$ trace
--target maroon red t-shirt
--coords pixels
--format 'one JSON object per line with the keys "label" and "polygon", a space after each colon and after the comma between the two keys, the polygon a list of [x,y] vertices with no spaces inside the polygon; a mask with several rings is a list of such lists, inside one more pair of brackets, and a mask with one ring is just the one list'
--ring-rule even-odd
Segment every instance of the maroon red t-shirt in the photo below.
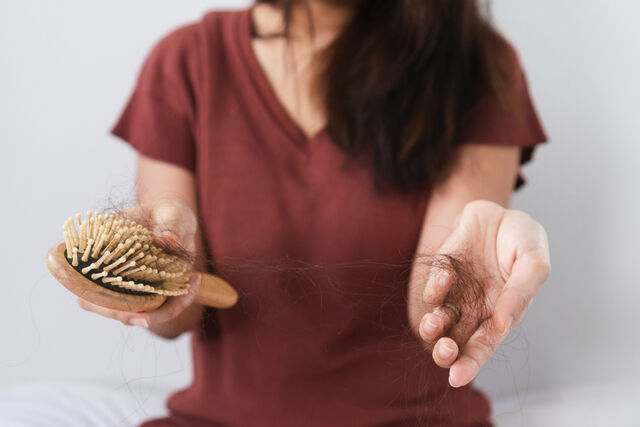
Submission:
{"label": "maroon red t-shirt", "polygon": [[[408,327],[406,297],[409,263],[414,254],[429,195],[427,191],[405,195],[375,186],[370,165],[364,160],[349,160],[332,142],[326,130],[308,139],[278,101],[250,45],[252,26],[249,10],[208,13],[201,21],[175,31],[161,41],[147,59],[129,103],[113,131],[146,156],[175,164],[196,173],[204,234],[217,272],[239,290],[240,298],[234,309],[207,311],[202,328],[193,333],[194,384],[169,398],[170,417],[144,424],[148,426],[337,426],[488,425],[489,401],[471,386],[454,389],[447,386],[447,370],[438,368]],[[516,86],[526,119],[516,124],[494,99],[483,100],[465,125],[465,142],[523,146],[523,162],[529,159],[533,145],[545,139],[521,74]]]}

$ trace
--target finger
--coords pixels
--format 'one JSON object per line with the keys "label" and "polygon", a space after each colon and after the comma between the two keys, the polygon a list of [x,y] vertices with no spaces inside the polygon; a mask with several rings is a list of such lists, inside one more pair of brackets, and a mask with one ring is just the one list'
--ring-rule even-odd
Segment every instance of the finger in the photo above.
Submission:
{"label": "finger", "polygon": [[189,292],[185,295],[168,298],[166,302],[158,309],[147,312],[150,324],[154,324],[163,323],[173,319],[183,312],[188,307],[193,304],[196,295],[201,283],[201,275],[192,275],[189,279],[190,287]]}
{"label": "finger", "polygon": [[171,230],[166,229],[161,229],[157,227],[154,230],[154,243],[160,247],[166,250],[173,251],[179,251],[182,245],[181,243],[182,239],[175,233]]}
{"label": "finger", "polygon": [[149,205],[136,205],[128,208],[119,213],[121,216],[151,228],[154,234],[155,243],[161,247],[171,250],[177,250],[188,245],[189,242],[183,242],[183,224],[179,219],[181,215],[179,211],[180,209],[178,202],[174,203],[167,200],[163,200]]}
{"label": "finger", "polygon": [[149,327],[149,323],[148,316],[144,313],[139,313],[120,311],[107,308],[94,304],[82,298],[78,298],[78,304],[83,309],[100,315],[109,318],[117,320],[126,325],[135,326],[139,326],[147,328]]}
{"label": "finger", "polygon": [[483,320],[478,316],[482,313],[470,312],[461,317],[461,319],[453,324],[448,331],[446,335],[455,341],[460,349],[464,349],[467,343],[476,331]]}
{"label": "finger", "polygon": [[458,355],[459,351],[457,344],[452,339],[447,337],[442,337],[444,338],[440,338],[434,347],[432,354],[433,359],[435,363],[439,366],[443,368],[448,368],[455,362]]}
{"label": "finger", "polygon": [[177,247],[181,245],[192,249],[193,241],[197,226],[197,220],[194,213],[188,207],[177,201],[164,201],[163,203],[159,203],[153,208],[152,215],[152,219],[155,225],[153,231],[156,236],[168,244],[173,244]]}
{"label": "finger", "polygon": [[545,281],[548,275],[548,263],[535,255],[528,255],[518,259],[514,263],[512,271],[502,291],[495,304],[493,315],[493,325],[496,330],[503,335],[506,334],[511,327],[519,322],[525,314],[543,282]]}
{"label": "finger", "polygon": [[440,306],[434,309],[432,313],[427,313],[423,318],[420,330],[420,334],[423,340],[430,344],[434,344],[438,339],[444,335],[448,335],[460,346],[461,346],[460,342],[451,333],[453,328],[457,327],[456,320],[457,314],[450,307]]}
{"label": "finger", "polygon": [[432,312],[436,307],[440,306],[444,302],[453,282],[453,280],[449,272],[435,267],[432,268],[430,276],[425,286],[425,289],[423,293],[423,301],[425,304],[425,308],[426,312]]}
{"label": "finger", "polygon": [[499,229],[496,241],[497,253],[500,266],[507,274],[510,274],[512,266],[516,260],[525,256],[532,256],[539,259],[546,267],[547,275],[550,269],[550,258],[548,237],[543,226],[537,222],[527,214],[521,211],[513,211],[509,210],[505,216]]}
{"label": "finger", "polygon": [[443,335],[444,328],[445,322],[438,314],[434,313],[427,313],[423,318],[420,325],[419,331],[421,338],[425,341],[429,343],[435,343],[436,340]]}
{"label": "finger", "polygon": [[449,375],[449,382],[452,387],[460,387],[469,384],[476,376],[483,365],[488,361],[503,338],[503,335],[493,329],[490,321],[485,321],[469,340],[459,358],[451,365]]}

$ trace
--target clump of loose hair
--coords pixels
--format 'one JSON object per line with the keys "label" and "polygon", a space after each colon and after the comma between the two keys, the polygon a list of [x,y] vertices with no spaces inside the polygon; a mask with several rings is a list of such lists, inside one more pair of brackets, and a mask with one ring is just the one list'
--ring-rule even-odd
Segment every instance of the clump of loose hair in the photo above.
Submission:
{"label": "clump of loose hair", "polygon": [[[490,279],[484,272],[483,268],[469,259],[465,254],[435,254],[430,263],[430,267],[447,272],[453,278],[453,282],[444,302],[443,308],[454,311],[454,323],[444,331],[444,336],[450,336],[458,345],[461,350],[464,344],[475,330],[491,316],[486,301],[485,283]],[[456,332],[451,334],[455,327]]]}

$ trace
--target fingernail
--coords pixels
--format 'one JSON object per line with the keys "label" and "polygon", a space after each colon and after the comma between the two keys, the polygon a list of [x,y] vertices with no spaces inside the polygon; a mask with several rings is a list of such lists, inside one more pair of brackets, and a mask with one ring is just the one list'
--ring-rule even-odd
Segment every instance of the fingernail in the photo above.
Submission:
{"label": "fingernail", "polygon": [[456,380],[450,369],[450,371],[448,381],[450,386],[456,388],[458,388],[460,385]]}
{"label": "fingernail", "polygon": [[436,324],[431,320],[431,316],[427,315],[424,323],[423,324],[423,329],[426,334],[430,335],[434,335],[436,332],[437,328],[437,324]]}
{"label": "fingernail", "polygon": [[149,325],[147,320],[143,318],[132,318],[129,323],[130,323],[131,326],[136,326],[145,328],[149,328]]}
{"label": "fingernail", "polygon": [[438,281],[438,285],[441,287],[443,287],[447,286],[449,279],[449,273],[445,271],[444,271],[440,273]]}
{"label": "fingernail", "polygon": [[441,344],[438,349],[438,353],[441,358],[446,359],[453,355],[455,349],[451,347],[450,344]]}

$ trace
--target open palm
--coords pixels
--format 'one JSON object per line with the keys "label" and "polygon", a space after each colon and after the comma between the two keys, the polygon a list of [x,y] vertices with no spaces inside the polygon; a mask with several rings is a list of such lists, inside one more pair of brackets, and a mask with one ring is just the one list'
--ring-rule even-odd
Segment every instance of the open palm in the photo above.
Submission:
{"label": "open palm", "polygon": [[[457,221],[454,230],[437,251],[438,255],[461,255],[465,265],[470,267],[474,280],[480,285],[480,289],[459,289],[455,287],[459,282],[450,269],[440,268],[436,261],[424,290],[423,299],[427,309],[420,325],[420,334],[425,341],[434,345],[433,352],[434,361],[441,367],[450,368],[449,381],[452,386],[457,387],[468,384],[478,373],[482,365],[488,361],[498,345],[507,334],[524,316],[542,283],[547,279],[550,269],[548,242],[544,228],[524,212],[506,209],[497,204],[486,201],[477,201],[467,204]],[[462,295],[466,291],[472,295]]]}

